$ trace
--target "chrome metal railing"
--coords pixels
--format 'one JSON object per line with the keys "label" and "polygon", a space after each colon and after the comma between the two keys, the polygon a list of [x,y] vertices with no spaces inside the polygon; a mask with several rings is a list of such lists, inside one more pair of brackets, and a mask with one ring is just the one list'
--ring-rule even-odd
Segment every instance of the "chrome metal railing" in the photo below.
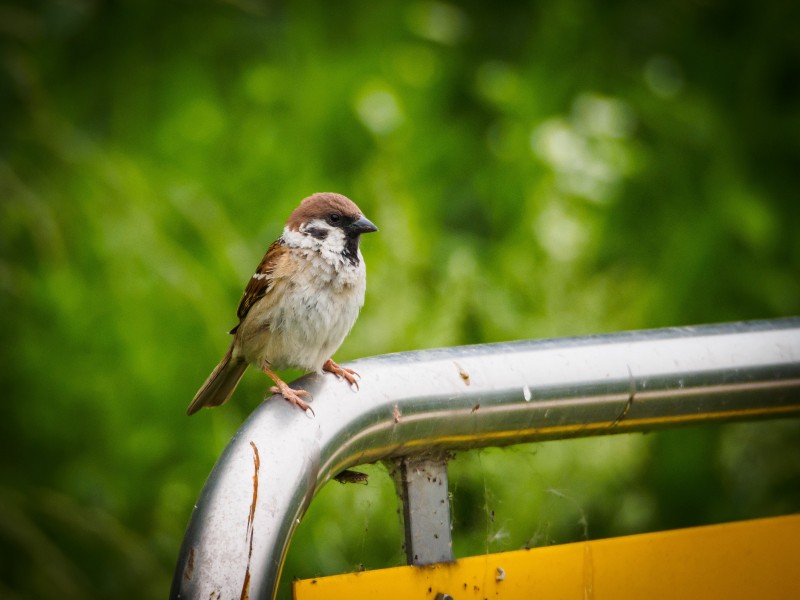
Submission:
{"label": "chrome metal railing", "polygon": [[640,331],[574,338],[506,343],[401,353],[360,360],[349,364],[361,374],[360,391],[355,392],[331,376],[306,376],[296,383],[313,393],[315,418],[308,418],[284,401],[268,401],[259,406],[236,433],[209,476],[190,519],[173,580],[171,598],[273,598],[291,536],[316,492],[331,478],[348,467],[387,459],[396,461],[395,478],[405,507],[406,549],[409,563],[420,564],[451,559],[445,454],[449,451],[563,438],[644,431],[673,426],[800,415],[800,317],[776,320]]}

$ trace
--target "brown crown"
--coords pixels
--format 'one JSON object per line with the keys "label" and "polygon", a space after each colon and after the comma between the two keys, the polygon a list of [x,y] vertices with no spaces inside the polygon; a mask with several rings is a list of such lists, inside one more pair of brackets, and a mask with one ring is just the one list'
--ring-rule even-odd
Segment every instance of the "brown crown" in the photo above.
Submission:
{"label": "brown crown", "polygon": [[323,193],[316,193],[302,200],[300,204],[292,213],[287,222],[287,226],[293,230],[298,230],[301,224],[317,218],[323,219],[331,213],[338,213],[348,218],[357,219],[363,215],[356,204],[346,197],[336,193],[327,192]]}

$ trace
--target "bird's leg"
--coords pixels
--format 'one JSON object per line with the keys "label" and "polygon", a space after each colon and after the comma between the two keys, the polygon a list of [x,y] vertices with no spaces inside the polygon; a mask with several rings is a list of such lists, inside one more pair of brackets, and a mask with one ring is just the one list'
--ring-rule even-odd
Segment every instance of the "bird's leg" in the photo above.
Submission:
{"label": "bird's leg", "polygon": [[275,372],[265,365],[261,365],[261,369],[265,373],[274,381],[276,385],[270,388],[270,392],[274,394],[279,394],[284,397],[287,401],[304,411],[310,410],[313,415],[313,409],[299,396],[311,396],[310,392],[303,390],[296,390],[289,387],[284,381],[279,378]]}
{"label": "bird's leg", "polygon": [[354,385],[358,391],[359,387],[356,377],[360,378],[360,375],[355,371],[348,368],[342,367],[329,358],[322,367],[323,371],[327,371],[332,373],[339,378],[345,379],[351,386]]}

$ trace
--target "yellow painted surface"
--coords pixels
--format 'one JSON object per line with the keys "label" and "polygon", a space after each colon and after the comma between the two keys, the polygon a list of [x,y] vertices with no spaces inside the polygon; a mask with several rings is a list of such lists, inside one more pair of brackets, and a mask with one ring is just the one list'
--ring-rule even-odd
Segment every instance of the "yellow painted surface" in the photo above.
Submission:
{"label": "yellow painted surface", "polygon": [[449,594],[455,600],[531,600],[581,600],[674,599],[689,600],[740,599],[777,600],[800,598],[800,515],[779,517],[569,544],[460,559],[452,564],[440,564],[424,567],[400,567],[297,581],[294,585],[295,600],[375,600],[434,599],[439,592]]}

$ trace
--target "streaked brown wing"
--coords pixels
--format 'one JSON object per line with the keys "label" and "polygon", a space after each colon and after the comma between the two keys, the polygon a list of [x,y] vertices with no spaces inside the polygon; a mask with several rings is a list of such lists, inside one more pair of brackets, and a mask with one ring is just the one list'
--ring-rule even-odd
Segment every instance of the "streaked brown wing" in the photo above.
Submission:
{"label": "streaked brown wing", "polygon": [[[237,310],[237,315],[241,323],[253,305],[268,293],[272,286],[274,272],[281,259],[285,256],[287,250],[280,239],[272,243],[247,285]],[[238,326],[230,333],[232,333],[239,327]]]}

